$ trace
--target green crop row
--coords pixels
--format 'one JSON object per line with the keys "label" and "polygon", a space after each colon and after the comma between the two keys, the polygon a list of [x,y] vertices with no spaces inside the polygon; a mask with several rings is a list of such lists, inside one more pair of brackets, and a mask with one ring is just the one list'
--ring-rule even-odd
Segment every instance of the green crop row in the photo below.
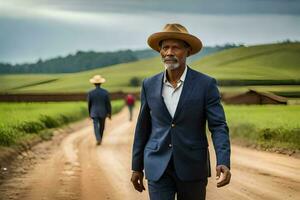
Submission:
{"label": "green crop row", "polygon": [[300,106],[298,105],[285,106],[279,105],[239,106],[233,106],[225,105],[225,109],[227,121],[230,129],[230,135],[233,140],[238,139],[239,141],[243,141],[248,144],[258,145],[265,148],[280,148],[296,150],[300,150],[300,123],[299,119],[300,113]]}
{"label": "green crop row", "polygon": [[[47,130],[65,125],[72,122],[82,119],[88,116],[87,106],[85,102],[67,102],[53,103],[0,103],[0,145],[5,146],[9,146],[15,144],[19,141],[23,139],[38,136],[44,139],[47,139],[51,137],[51,132],[47,131]],[[113,113],[119,112],[122,108],[124,104],[123,101],[113,101],[112,104],[113,109]]]}

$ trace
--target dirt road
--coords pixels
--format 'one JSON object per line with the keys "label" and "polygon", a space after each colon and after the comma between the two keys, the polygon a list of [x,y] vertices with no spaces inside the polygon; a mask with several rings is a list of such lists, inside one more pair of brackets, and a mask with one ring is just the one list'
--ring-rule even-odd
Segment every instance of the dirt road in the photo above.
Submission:
{"label": "dirt road", "polygon": [[[0,186],[0,199],[45,200],[75,200],[79,199],[86,200],[139,200],[148,199],[147,191],[142,193],[135,192],[130,182],[131,148],[132,144],[135,121],[129,123],[126,109],[113,117],[112,121],[107,121],[104,140],[101,146],[96,146],[91,121],[86,121],[84,126],[79,128],[71,134],[66,135],[45,144],[41,144],[38,151],[42,152],[30,160],[31,166],[22,170],[3,182]],[[256,199],[275,200],[300,199],[300,160],[286,156],[270,153],[257,151],[236,146],[232,146],[232,181],[230,185],[217,190],[213,172],[213,177],[209,179],[207,191],[207,199],[210,200],[216,199],[231,200],[235,199],[240,200]],[[211,148],[211,154],[214,166],[214,152]]]}

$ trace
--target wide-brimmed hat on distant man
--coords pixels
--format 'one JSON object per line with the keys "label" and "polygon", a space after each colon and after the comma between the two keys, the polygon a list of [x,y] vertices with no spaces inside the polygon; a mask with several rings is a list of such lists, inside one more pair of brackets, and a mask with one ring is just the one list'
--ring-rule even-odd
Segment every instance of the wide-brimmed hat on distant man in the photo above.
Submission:
{"label": "wide-brimmed hat on distant man", "polygon": [[107,81],[100,75],[96,75],[88,81],[90,81],[90,83],[95,84],[101,84]]}

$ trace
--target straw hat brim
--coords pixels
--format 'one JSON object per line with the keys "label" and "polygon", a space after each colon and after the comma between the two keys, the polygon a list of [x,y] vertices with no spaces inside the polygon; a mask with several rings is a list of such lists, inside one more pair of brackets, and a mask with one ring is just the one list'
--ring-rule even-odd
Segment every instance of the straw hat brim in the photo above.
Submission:
{"label": "straw hat brim", "polygon": [[148,41],[147,41],[149,46],[153,49],[159,52],[160,52],[160,48],[159,44],[162,40],[171,39],[175,39],[182,40],[189,44],[191,47],[191,55],[198,53],[202,48],[202,43],[200,39],[193,35],[187,33],[173,32],[158,32],[149,36]]}
{"label": "straw hat brim", "polygon": [[93,79],[88,80],[91,82],[89,83],[95,84],[99,83],[100,84],[105,82],[107,81],[103,78],[96,80],[92,78]]}

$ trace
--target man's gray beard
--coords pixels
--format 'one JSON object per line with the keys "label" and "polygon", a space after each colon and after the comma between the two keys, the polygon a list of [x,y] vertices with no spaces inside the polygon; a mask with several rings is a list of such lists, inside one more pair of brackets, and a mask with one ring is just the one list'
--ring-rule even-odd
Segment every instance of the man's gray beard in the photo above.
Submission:
{"label": "man's gray beard", "polygon": [[164,63],[164,66],[166,70],[172,70],[177,69],[180,65],[178,62],[177,63],[167,64],[169,63]]}

